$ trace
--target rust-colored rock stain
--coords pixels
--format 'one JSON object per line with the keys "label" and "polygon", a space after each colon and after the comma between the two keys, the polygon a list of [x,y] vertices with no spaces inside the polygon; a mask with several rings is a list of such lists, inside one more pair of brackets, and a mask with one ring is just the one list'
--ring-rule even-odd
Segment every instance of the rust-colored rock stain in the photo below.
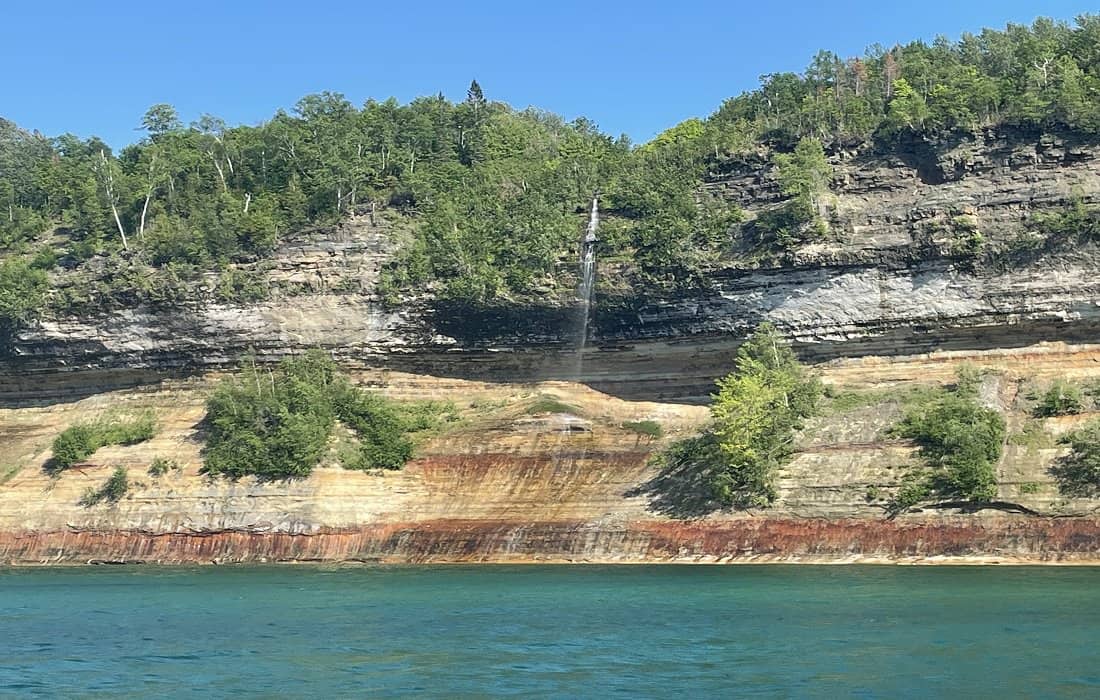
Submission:
{"label": "rust-colored rock stain", "polygon": [[306,534],[233,531],[157,534],[138,531],[71,531],[0,533],[0,563],[25,564],[109,562],[178,563],[250,563],[288,561],[364,561],[422,563],[570,561],[623,562],[895,561],[947,558],[1016,561],[1089,563],[1100,561],[1100,521],[1092,519],[1007,519],[988,522],[902,523],[895,521],[745,518],[731,521],[682,523],[640,522],[608,526],[577,522],[512,522],[456,519],[414,523],[398,523],[344,530],[322,530]]}

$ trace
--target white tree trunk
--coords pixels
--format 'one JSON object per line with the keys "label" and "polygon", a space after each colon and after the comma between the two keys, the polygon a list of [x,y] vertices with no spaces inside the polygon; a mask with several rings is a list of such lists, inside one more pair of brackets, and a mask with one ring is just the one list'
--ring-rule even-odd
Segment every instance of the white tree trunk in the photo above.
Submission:
{"label": "white tree trunk", "polygon": [[228,192],[227,184],[223,169],[218,161],[217,157],[211,151],[211,158],[217,172],[224,192]]}
{"label": "white tree trunk", "polygon": [[157,157],[156,151],[154,151],[152,157],[149,169],[147,192],[144,200],[139,227],[139,238],[143,240],[148,207],[155,189],[156,180],[155,179],[155,169]]}
{"label": "white tree trunk", "polygon": [[114,189],[113,177],[108,160],[106,158],[105,153],[101,148],[100,155],[104,189],[125,250],[129,250],[126,234],[118,213],[117,204],[117,194]]}

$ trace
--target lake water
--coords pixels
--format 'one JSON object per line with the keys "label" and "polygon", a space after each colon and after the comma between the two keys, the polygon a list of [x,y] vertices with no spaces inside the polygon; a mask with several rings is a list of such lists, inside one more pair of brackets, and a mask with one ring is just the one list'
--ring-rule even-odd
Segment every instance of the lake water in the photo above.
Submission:
{"label": "lake water", "polygon": [[117,568],[0,570],[0,696],[353,697],[406,696],[457,697],[921,697],[1100,697],[1100,569],[1083,568],[736,566],[483,566],[479,567],[273,568]]}

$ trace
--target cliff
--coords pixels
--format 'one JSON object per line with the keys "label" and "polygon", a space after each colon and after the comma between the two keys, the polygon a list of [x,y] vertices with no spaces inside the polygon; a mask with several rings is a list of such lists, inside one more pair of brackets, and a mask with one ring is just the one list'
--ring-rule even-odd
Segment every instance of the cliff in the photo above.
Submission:
{"label": "cliff", "polygon": [[[166,310],[139,307],[79,318],[49,317],[18,335],[0,370],[0,561],[230,561],[336,559],[403,561],[616,561],[931,560],[954,557],[1009,561],[1094,561],[1100,559],[1093,501],[1061,497],[1047,470],[1065,450],[1052,442],[1009,445],[998,469],[1001,502],[978,512],[947,506],[887,520],[883,504],[912,460],[913,446],[886,435],[907,386],[949,381],[955,364],[965,358],[994,371],[982,392],[1018,432],[1029,420],[1023,386],[1059,375],[1083,381],[1100,376],[1097,336],[1100,257],[1090,245],[1027,257],[1013,254],[1029,217],[1079,201],[1100,202],[1100,145],[1067,135],[998,131],[952,144],[911,143],[886,154],[867,149],[835,153],[829,238],[782,257],[753,256],[752,218],[780,199],[774,176],[764,162],[731,161],[710,174],[700,190],[740,203],[749,221],[731,234],[743,253],[711,271],[707,288],[696,293],[595,304],[592,336],[581,358],[576,357],[573,308],[446,309],[418,296],[387,306],[377,292],[378,274],[400,236],[392,220],[351,219],[334,231],[305,235],[284,244],[267,274],[277,293],[268,301],[250,305],[200,304]],[[203,401],[213,378],[251,351],[263,362],[313,347],[327,348],[363,382],[399,398],[442,398],[457,402],[460,423],[424,439],[413,462],[401,472],[359,473],[326,466],[306,480],[274,483],[210,480],[199,475]],[[697,504],[681,475],[662,473],[649,458],[663,442],[696,430],[707,418],[702,403],[746,331],[765,318],[774,322],[834,387],[880,392],[861,407],[828,410],[802,432],[797,456],[781,475],[779,501],[773,509],[730,513]],[[103,448],[86,464],[56,477],[43,472],[52,437],[74,420],[113,408],[152,407],[163,426],[156,439],[138,446]],[[127,468],[134,488],[116,505],[80,506],[83,491],[102,482],[115,464]],[[526,412],[539,394],[551,394],[576,408],[574,417]],[[184,469],[156,478],[144,472],[155,457],[173,457]],[[655,440],[623,426],[638,419],[658,421],[667,436]],[[1042,433],[1053,437],[1087,416],[1045,421]],[[960,255],[960,239],[981,232],[982,255]]]}
{"label": "cliff", "polygon": [[[208,380],[169,381],[154,389],[121,390],[70,402],[0,411],[0,561],[29,563],[105,561],[204,562],[300,560],[456,561],[998,561],[1095,562],[1100,525],[1094,500],[1064,498],[1047,470],[1065,450],[1051,440],[1010,443],[998,468],[1000,501],[977,511],[949,504],[887,519],[886,502],[913,458],[914,447],[884,431],[899,415],[907,386],[948,380],[960,354],[941,353],[906,358],[838,360],[820,366],[826,382],[851,389],[877,387],[861,405],[828,404],[800,435],[796,458],[780,473],[780,500],[770,509],[726,513],[699,501],[689,475],[668,474],[648,461],[664,441],[692,433],[706,418],[706,409],[692,405],[625,401],[573,383],[490,384],[395,373],[362,372],[356,379],[398,398],[453,397],[462,418],[421,442],[415,459],[402,471],[365,473],[325,466],[306,479],[281,482],[212,480],[199,474],[203,406]],[[1030,421],[1024,388],[1051,376],[1097,378],[1100,347],[1050,344],[1033,348],[964,355],[990,370],[982,394],[1001,408],[1015,431]],[[155,439],[135,446],[102,448],[87,462],[54,477],[44,470],[52,437],[72,421],[108,410],[155,409],[162,427]],[[82,494],[101,485],[116,465],[127,469],[132,489],[118,504],[81,505]],[[1056,436],[1092,414],[1043,421],[1044,434]],[[631,430],[629,421],[657,421],[667,435],[657,439]],[[156,457],[177,459],[182,468],[154,477],[146,469]],[[570,415],[532,412],[547,395],[570,407]]]}
{"label": "cliff", "polygon": [[[1090,246],[1023,258],[1011,255],[1029,217],[1076,202],[1100,202],[1100,145],[1073,136],[999,130],[950,144],[914,143],[883,154],[869,149],[834,154],[829,238],[776,261],[739,256],[711,271],[706,290],[672,297],[597,298],[582,376],[575,377],[574,310],[554,306],[486,309],[441,307],[414,296],[393,307],[382,303],[376,290],[377,275],[399,239],[389,221],[354,218],[336,230],[303,236],[282,246],[267,274],[276,291],[272,300],[250,305],[199,304],[168,310],[138,308],[76,318],[49,318],[15,338],[12,356],[0,360],[0,401],[66,398],[79,388],[89,391],[155,381],[159,376],[226,368],[251,350],[262,360],[323,346],[351,365],[467,379],[512,382],[575,378],[603,391],[632,399],[704,400],[715,378],[725,372],[738,338],[765,318],[780,326],[808,361],[948,349],[971,350],[1023,346],[1046,340],[1089,341],[1097,331],[1097,251]],[[709,176],[701,188],[741,204],[750,221],[733,233],[735,244],[748,252],[752,218],[781,197],[767,162],[730,162]],[[976,231],[981,235],[984,257],[959,259],[957,240]]]}

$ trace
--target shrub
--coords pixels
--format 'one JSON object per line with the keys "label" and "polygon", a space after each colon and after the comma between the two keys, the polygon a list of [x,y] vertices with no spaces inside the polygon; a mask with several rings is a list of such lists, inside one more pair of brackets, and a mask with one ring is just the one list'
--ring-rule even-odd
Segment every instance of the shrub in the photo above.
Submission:
{"label": "shrub", "polygon": [[6,337],[35,317],[45,304],[45,294],[47,286],[46,274],[40,269],[35,268],[20,259],[10,258],[0,262],[0,350],[2,350]]}
{"label": "shrub", "polygon": [[621,424],[621,428],[656,439],[660,438],[663,434],[663,429],[660,423],[652,420],[643,420],[639,421],[629,421]]}
{"label": "shrub", "polygon": [[800,196],[777,207],[761,212],[753,222],[753,228],[760,243],[771,244],[784,249],[790,248],[800,243],[820,238],[826,233],[823,223],[817,217],[809,200]]}
{"label": "shrub", "polygon": [[1091,497],[1100,494],[1100,420],[1093,420],[1081,428],[1062,437],[1060,441],[1070,446],[1071,452],[1057,461],[1050,470],[1055,478],[1062,493],[1070,496]]}
{"label": "shrub", "polygon": [[523,410],[528,415],[534,415],[546,413],[565,413],[575,415],[579,415],[580,412],[578,408],[562,401],[558,397],[544,394],[539,396]]}
{"label": "shrub", "polygon": [[98,449],[107,445],[132,445],[151,439],[156,433],[157,428],[155,416],[149,411],[130,419],[111,417],[101,418],[91,422],[73,424],[54,439],[52,446],[53,457],[51,467],[56,470],[65,469],[89,457]]}
{"label": "shrub", "polygon": [[407,429],[423,424],[417,421],[411,427],[400,415],[391,402],[378,395],[364,392],[352,387],[345,379],[337,383],[334,394],[336,411],[341,420],[359,436],[360,446],[358,459],[344,466],[356,469],[380,468],[387,469],[399,469],[412,457],[412,444],[404,434]]}
{"label": "shrub", "polygon": [[148,440],[155,436],[157,427],[155,416],[150,412],[145,412],[132,419],[128,420],[109,420],[101,424],[101,439],[104,444],[132,445]]}
{"label": "shrub", "polygon": [[150,465],[148,472],[149,476],[158,477],[163,476],[173,470],[179,470],[182,468],[180,464],[174,460],[157,457]]}
{"label": "shrub", "polygon": [[1043,394],[1033,412],[1038,417],[1050,417],[1077,414],[1084,410],[1084,403],[1081,390],[1069,384],[1065,380],[1057,379]]}
{"label": "shrub", "polygon": [[393,403],[378,395],[365,392],[353,386],[339,374],[333,361],[321,352],[311,352],[302,357],[284,361],[274,370],[261,369],[253,363],[236,378],[224,381],[207,401],[207,418],[210,429],[204,457],[204,472],[235,478],[246,475],[282,479],[308,476],[326,453],[329,438],[338,418],[357,434],[360,446],[357,458],[344,464],[353,468],[400,468],[411,457],[412,445],[406,436],[408,426]]}
{"label": "shrub", "polygon": [[123,467],[116,467],[112,474],[99,489],[88,489],[80,500],[80,504],[88,508],[103,501],[118,502],[129,490],[129,483],[126,471]]}
{"label": "shrub", "polygon": [[215,289],[215,296],[219,301],[227,303],[252,303],[261,301],[269,297],[270,291],[266,278],[260,273],[232,268],[228,268],[219,275]]}
{"label": "shrub", "polygon": [[1000,458],[1006,431],[1005,421],[999,413],[980,404],[973,393],[973,384],[962,375],[956,387],[911,408],[894,430],[895,434],[912,439],[920,445],[920,452],[926,468],[902,488],[894,503],[895,509],[901,511],[930,498],[959,499],[976,502],[986,502],[995,498],[997,492],[995,466]]}
{"label": "shrub", "polygon": [[66,429],[54,439],[52,446],[53,461],[58,469],[64,469],[91,456],[101,445],[94,424],[76,424]]}
{"label": "shrub", "polygon": [[411,432],[418,432],[432,430],[445,423],[451,423],[459,420],[459,414],[454,402],[446,401],[426,400],[409,402],[400,405],[392,404],[404,426],[404,430]]}
{"label": "shrub", "polygon": [[827,407],[830,412],[843,413],[866,407],[874,406],[889,400],[894,396],[893,392],[869,390],[861,391],[848,390],[839,392],[830,387],[826,389],[825,394],[829,400]]}
{"label": "shrub", "polygon": [[982,370],[975,365],[969,362],[964,362],[956,367],[956,379],[953,389],[956,395],[964,397],[977,398],[982,382]]}

